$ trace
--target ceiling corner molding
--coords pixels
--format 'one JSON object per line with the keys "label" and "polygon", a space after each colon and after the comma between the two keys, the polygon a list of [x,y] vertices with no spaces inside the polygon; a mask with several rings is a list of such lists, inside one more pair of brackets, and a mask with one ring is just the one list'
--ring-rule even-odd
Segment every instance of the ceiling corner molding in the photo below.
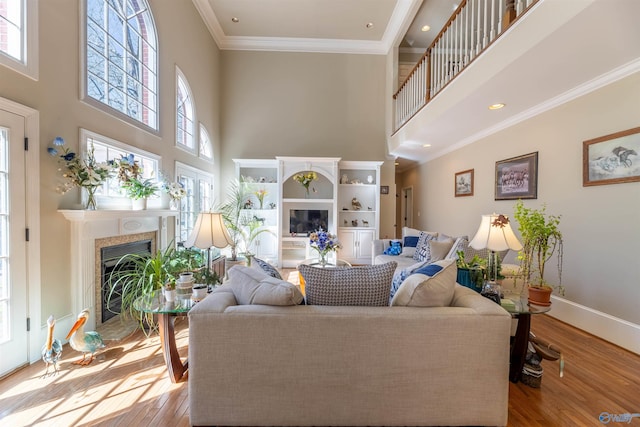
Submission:
{"label": "ceiling corner molding", "polygon": [[204,22],[212,36],[218,48],[222,49],[221,45],[223,44],[226,37],[208,0],[192,0],[196,8],[200,14]]}
{"label": "ceiling corner molding", "polygon": [[382,42],[377,42],[361,40],[349,40],[286,38],[246,37],[230,36],[232,37],[225,37],[223,42],[218,44],[219,48],[223,50],[241,50],[264,51],[297,52],[320,53],[372,54],[379,55],[383,55],[388,52]]}
{"label": "ceiling corner molding", "polygon": [[423,1],[424,0],[398,0],[386,28],[382,38],[382,42],[385,47],[385,55],[394,47],[400,45],[400,42],[407,31],[419,9]]}

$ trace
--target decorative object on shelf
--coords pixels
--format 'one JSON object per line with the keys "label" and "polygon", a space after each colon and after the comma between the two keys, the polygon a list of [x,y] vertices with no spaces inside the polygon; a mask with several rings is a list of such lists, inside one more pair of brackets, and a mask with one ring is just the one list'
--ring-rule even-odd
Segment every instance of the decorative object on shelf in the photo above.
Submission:
{"label": "decorative object on shelf", "polygon": [[389,186],[380,186],[380,194],[389,194]]}
{"label": "decorative object on shelf", "polygon": [[[549,297],[553,289],[557,289],[560,295],[564,295],[564,288],[562,284],[563,237],[559,228],[560,216],[546,215],[546,204],[540,209],[526,208],[522,201],[517,201],[514,210],[514,216],[518,223],[523,242],[523,247],[518,256],[525,281],[530,290],[529,294],[530,302],[540,305],[550,305]],[[548,285],[544,277],[546,263],[552,256],[558,248],[557,263],[559,284],[555,286]],[[543,300],[532,299],[531,288],[546,288],[548,297]]]}
{"label": "decorative object on shelf", "polygon": [[347,226],[348,225],[348,221],[345,219],[344,220],[344,226]]}
{"label": "decorative object on shelf", "polygon": [[58,162],[64,163],[64,169],[60,169],[65,182],[56,188],[59,193],[63,194],[76,187],[84,188],[87,193],[87,198],[85,209],[90,210],[96,210],[96,202],[95,193],[102,184],[114,174],[114,165],[108,162],[97,162],[95,158],[93,144],[90,145],[85,159],[81,159],[73,152],[68,148],[62,148],[65,144],[63,137],[56,137],[53,142],[53,146],[49,147],[47,150],[50,155],[58,158]]}
{"label": "decorative object on shelf", "polygon": [[455,173],[454,183],[455,185],[454,193],[455,197],[474,196],[474,169],[467,170]]}
{"label": "decorative object on shelf", "polygon": [[266,183],[267,181],[266,177],[260,177],[258,180],[259,183]]}
{"label": "decorative object on shelf", "polygon": [[358,221],[359,220],[355,219],[350,222],[352,222],[352,226],[354,227],[358,227]]}
{"label": "decorative object on shelf", "polygon": [[583,186],[588,186],[623,183],[640,181],[640,161],[637,157],[640,152],[640,126],[632,129],[627,130],[589,140],[583,142]]}
{"label": "decorative object on shelf", "polygon": [[347,174],[342,174],[340,183],[343,184],[347,184],[349,183],[348,176]]}
{"label": "decorative object on shelf", "polygon": [[275,210],[277,206],[276,203],[272,202],[270,203],[269,204],[269,208],[273,210],[274,208]]}
{"label": "decorative object on shelf", "polygon": [[336,236],[320,228],[319,230],[310,234],[310,247],[317,251],[320,257],[319,263],[323,266],[327,265],[327,257],[330,252],[334,252],[341,248],[341,245],[338,240]]}
{"label": "decorative object on shelf", "polygon": [[369,226],[369,222],[368,221],[363,219],[362,221],[363,227],[367,227]]}
{"label": "decorative object on shelf", "polygon": [[[262,188],[254,192],[259,202],[259,209],[263,209],[264,205],[264,199],[265,197],[268,193],[266,189]],[[265,178],[260,178],[263,179]],[[260,181],[263,182],[265,181]]]}
{"label": "decorative object on shelf", "polygon": [[374,180],[373,176],[368,174],[367,179],[368,184],[373,184]]}
{"label": "decorative object on shelf", "polygon": [[532,199],[537,199],[538,151],[532,153],[496,162],[495,175],[495,200]]}
{"label": "decorative object on shelf", "polygon": [[356,197],[353,197],[351,202],[352,206],[352,209],[358,211],[356,210],[360,210],[362,207],[361,203],[358,201]]}
{"label": "decorative object on shelf", "polygon": [[497,271],[498,260],[496,252],[508,249],[519,251],[523,247],[513,232],[508,218],[504,215],[495,213],[490,215],[482,215],[481,223],[476,234],[468,245],[475,249],[489,249],[490,255],[487,264],[487,277],[481,292],[482,295],[500,304],[501,290],[498,281],[498,269]]}
{"label": "decorative object on shelf", "polygon": [[172,182],[163,181],[162,190],[168,194],[170,199],[170,210],[177,210],[179,205],[180,200],[186,196],[187,192],[182,183],[174,181]]}
{"label": "decorative object on shelf", "polygon": [[[305,188],[306,196],[309,197],[309,187],[312,182],[318,179],[316,172],[312,171],[307,171],[309,172],[298,173],[293,176],[293,179],[299,183]],[[316,191],[314,188],[313,190],[315,193]]]}
{"label": "decorative object on shelf", "polygon": [[246,199],[243,206],[244,209],[253,209],[253,207],[254,205],[252,200],[250,199]]}

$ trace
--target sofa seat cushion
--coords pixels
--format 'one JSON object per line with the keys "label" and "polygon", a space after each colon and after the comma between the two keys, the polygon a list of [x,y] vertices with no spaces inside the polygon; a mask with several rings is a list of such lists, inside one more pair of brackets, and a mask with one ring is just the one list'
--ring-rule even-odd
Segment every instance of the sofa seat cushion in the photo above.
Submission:
{"label": "sofa seat cushion", "polygon": [[[403,281],[394,296],[391,302],[391,306],[439,307],[443,307],[450,306],[454,296],[457,273],[457,268],[454,260],[443,260],[429,264],[418,269]],[[431,273],[430,275],[422,273]]]}
{"label": "sofa seat cushion", "polygon": [[397,265],[394,261],[386,264],[357,267],[323,268],[314,267],[302,264],[298,266],[299,270],[305,281],[305,289],[306,301],[308,305],[326,305],[339,306],[343,305],[354,306],[387,306],[392,278]]}
{"label": "sofa seat cushion", "polygon": [[397,269],[400,270],[410,266],[416,263],[412,256],[407,256],[401,255],[397,256],[389,255],[377,255],[374,260],[374,264],[377,265],[384,264],[390,262],[397,262]]}
{"label": "sofa seat cushion", "polygon": [[231,289],[238,304],[245,305],[254,304],[279,306],[296,305],[300,304],[303,300],[303,296],[299,289],[293,284],[273,277],[258,269],[237,265],[228,270],[229,280],[218,289]]}

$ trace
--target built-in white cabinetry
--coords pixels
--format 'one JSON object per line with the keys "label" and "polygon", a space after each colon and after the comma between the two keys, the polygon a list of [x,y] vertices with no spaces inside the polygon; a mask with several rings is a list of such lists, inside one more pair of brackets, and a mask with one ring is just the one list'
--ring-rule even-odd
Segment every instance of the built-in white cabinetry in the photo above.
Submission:
{"label": "built-in white cabinetry", "polygon": [[[371,264],[372,241],[379,235],[380,187],[380,168],[383,162],[343,161],[338,158],[320,158],[276,157],[275,160],[235,159],[238,180],[249,192],[250,200],[244,212],[250,218],[258,219],[261,223],[261,228],[269,231],[259,235],[250,247],[251,253],[275,265],[286,268],[295,268],[302,261],[318,255],[310,248],[308,234],[320,227],[338,236],[343,247],[336,256],[353,264]],[[307,192],[304,186],[293,178],[298,174],[314,172],[317,178],[310,183]],[[262,191],[266,192],[262,206],[258,203],[258,194]]]}
{"label": "built-in white cabinetry", "polygon": [[[247,250],[258,257],[278,266],[278,247],[280,232],[280,217],[279,213],[280,199],[280,184],[278,180],[278,164],[277,160],[251,159],[234,159],[236,167],[236,175],[247,194],[247,199],[242,214],[247,225],[244,230],[247,235],[254,234],[255,238],[251,239],[250,248],[240,248],[241,252]],[[250,222],[255,228],[251,229]]]}
{"label": "built-in white cabinetry", "polygon": [[373,240],[378,239],[379,229],[380,207],[380,168],[383,162],[345,161],[340,161],[339,166],[340,182],[338,186],[338,237],[343,247],[339,252],[339,258],[354,264],[370,264]]}

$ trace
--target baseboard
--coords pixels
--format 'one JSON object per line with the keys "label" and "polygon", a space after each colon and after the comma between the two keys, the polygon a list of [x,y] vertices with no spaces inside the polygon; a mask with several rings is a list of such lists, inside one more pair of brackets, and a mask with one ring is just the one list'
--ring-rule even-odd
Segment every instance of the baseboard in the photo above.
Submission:
{"label": "baseboard", "polygon": [[556,296],[552,296],[552,309],[548,315],[585,331],[628,350],[632,352],[640,355],[640,325],[635,324],[599,311]]}

